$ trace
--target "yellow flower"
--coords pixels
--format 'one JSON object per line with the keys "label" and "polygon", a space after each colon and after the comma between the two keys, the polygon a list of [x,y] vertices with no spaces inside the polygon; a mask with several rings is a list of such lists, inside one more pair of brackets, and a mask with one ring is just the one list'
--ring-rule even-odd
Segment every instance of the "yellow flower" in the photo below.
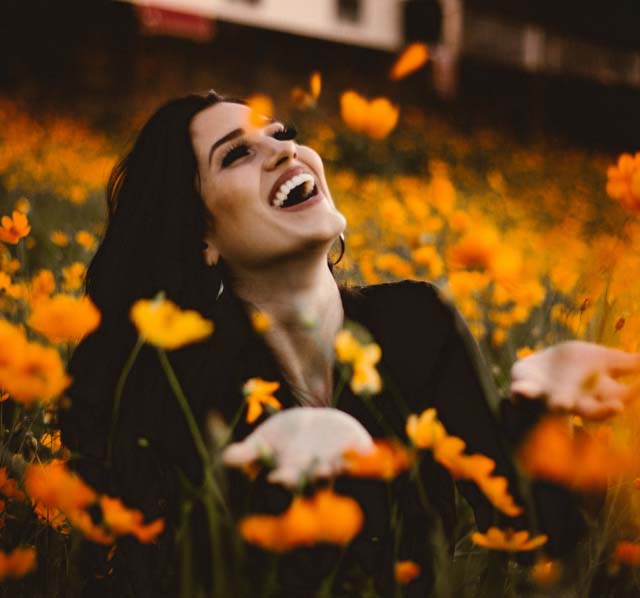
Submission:
{"label": "yellow flower", "polygon": [[314,71],[310,77],[309,85],[310,89],[308,92],[300,87],[297,86],[293,88],[291,95],[291,102],[300,108],[310,108],[315,106],[321,91],[322,82],[321,75],[318,71]]}
{"label": "yellow flower", "polygon": [[287,511],[280,515],[252,515],[241,520],[239,524],[240,532],[244,539],[265,549],[280,552],[287,551],[300,546],[309,546],[320,542],[344,545],[348,544],[361,529],[364,517],[361,508],[353,498],[337,495],[328,489],[323,489],[311,498],[295,497]]}
{"label": "yellow flower", "polygon": [[403,585],[407,584],[418,577],[421,572],[420,566],[413,561],[408,560],[404,561],[399,561],[395,563],[394,574],[396,580],[399,584]]}
{"label": "yellow flower", "polygon": [[20,197],[15,203],[15,209],[24,214],[28,214],[31,209],[31,204],[27,197]]}
{"label": "yellow flower", "polygon": [[166,299],[154,299],[152,300],[138,300],[131,308],[130,316],[138,331],[146,342],[165,349],[176,349],[188,344],[203,340],[211,335],[214,329],[213,323],[203,318],[198,312],[191,310],[182,310],[172,302]]}
{"label": "yellow flower", "polygon": [[357,132],[362,132],[375,139],[384,139],[393,129],[397,123],[399,115],[399,109],[386,98],[376,98],[370,102],[352,90],[343,93],[341,97],[341,116],[348,127]]}
{"label": "yellow flower", "polygon": [[64,232],[57,230],[55,230],[50,233],[50,239],[53,244],[59,247],[67,247],[70,241],[68,236]]}
{"label": "yellow flower", "polygon": [[251,378],[243,385],[243,393],[248,404],[248,408],[246,418],[247,423],[253,423],[263,414],[263,404],[277,410],[281,409],[282,405],[272,394],[280,387],[280,382],[269,382],[259,378]]}
{"label": "yellow flower", "polygon": [[640,151],[633,155],[624,152],[619,158],[617,164],[608,168],[607,173],[607,179],[606,192],[611,198],[616,200],[624,207],[629,210],[636,212],[640,209]]}
{"label": "yellow flower", "polygon": [[352,366],[353,371],[350,385],[354,393],[370,395],[379,393],[382,387],[382,381],[374,365],[381,359],[381,348],[374,342],[362,346],[348,329],[342,329],[336,336],[334,343],[337,359]]}
{"label": "yellow flower", "polygon": [[7,578],[12,578],[16,579],[24,577],[28,573],[36,567],[36,552],[34,548],[29,547],[27,548],[17,548],[8,554],[0,550],[0,582]]}
{"label": "yellow flower", "polygon": [[412,251],[412,258],[415,263],[426,268],[433,278],[437,278],[443,273],[443,263],[441,258],[436,249],[432,246],[422,246]]}
{"label": "yellow flower", "polygon": [[393,80],[399,80],[418,69],[427,62],[429,55],[429,51],[426,44],[419,42],[414,42],[405,48],[405,49],[394,64],[390,72],[390,78]]}
{"label": "yellow flower", "polygon": [[420,416],[413,414],[407,419],[406,428],[406,434],[416,448],[429,449],[446,436],[446,432],[443,425],[437,418],[437,413],[434,408],[430,408],[423,411]]}
{"label": "yellow flower", "polygon": [[13,217],[3,216],[0,221],[0,241],[11,244],[17,244],[21,238],[27,237],[31,229],[26,214],[14,209],[12,216]]}
{"label": "yellow flower", "polygon": [[86,265],[81,262],[75,262],[70,265],[62,269],[63,279],[62,287],[67,291],[72,291],[79,290],[82,286],[86,273]]}
{"label": "yellow flower", "polygon": [[496,527],[490,527],[485,534],[478,532],[474,532],[471,536],[472,541],[477,545],[493,550],[513,552],[528,551],[534,550],[546,543],[548,539],[546,535],[540,535],[530,538],[530,534],[527,530],[515,531],[511,529],[503,530]]}
{"label": "yellow flower", "polygon": [[76,242],[87,251],[92,251],[95,247],[97,243],[95,236],[89,232],[85,230],[81,230],[76,233],[75,238]]}
{"label": "yellow flower", "polygon": [[69,342],[77,342],[84,336],[98,327],[101,318],[100,313],[91,300],[87,297],[78,298],[68,295],[58,294],[51,298],[44,298],[35,303],[28,323],[30,327],[46,337],[53,343]]}

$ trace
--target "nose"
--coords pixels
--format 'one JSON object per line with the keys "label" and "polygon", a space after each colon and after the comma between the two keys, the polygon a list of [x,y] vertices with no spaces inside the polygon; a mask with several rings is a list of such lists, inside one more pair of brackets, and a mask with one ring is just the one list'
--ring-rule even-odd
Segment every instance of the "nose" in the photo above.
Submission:
{"label": "nose", "polygon": [[269,144],[271,153],[265,162],[265,170],[273,170],[289,160],[293,160],[297,158],[297,151],[295,142],[291,140],[280,140],[269,138],[273,141]]}

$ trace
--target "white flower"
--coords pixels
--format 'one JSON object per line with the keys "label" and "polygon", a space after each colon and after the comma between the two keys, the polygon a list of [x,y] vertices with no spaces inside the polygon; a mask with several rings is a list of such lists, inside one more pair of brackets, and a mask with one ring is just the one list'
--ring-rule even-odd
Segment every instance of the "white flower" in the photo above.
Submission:
{"label": "white flower", "polygon": [[262,458],[275,464],[268,477],[269,482],[280,483],[290,488],[295,488],[305,481],[339,474],[343,468],[343,453],[350,449],[365,453],[374,449],[373,439],[365,428],[353,417],[342,411],[332,408],[300,407],[287,409],[271,416],[242,441],[231,445],[223,451],[223,461],[226,465],[240,467]]}

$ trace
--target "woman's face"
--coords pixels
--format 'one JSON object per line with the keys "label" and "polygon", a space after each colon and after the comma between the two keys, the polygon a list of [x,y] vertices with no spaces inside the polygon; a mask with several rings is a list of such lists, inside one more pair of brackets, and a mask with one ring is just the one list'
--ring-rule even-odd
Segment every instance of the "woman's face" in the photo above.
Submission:
{"label": "woman's face", "polygon": [[309,147],[296,144],[289,136],[281,123],[264,119],[264,125],[256,127],[249,124],[250,109],[243,104],[220,102],[198,113],[192,120],[190,131],[198,165],[201,196],[212,218],[206,238],[205,260],[213,265],[221,255],[231,268],[254,269],[308,251],[327,253],[332,241],[345,229],[346,219],[335,207],[326,182],[321,157]]}

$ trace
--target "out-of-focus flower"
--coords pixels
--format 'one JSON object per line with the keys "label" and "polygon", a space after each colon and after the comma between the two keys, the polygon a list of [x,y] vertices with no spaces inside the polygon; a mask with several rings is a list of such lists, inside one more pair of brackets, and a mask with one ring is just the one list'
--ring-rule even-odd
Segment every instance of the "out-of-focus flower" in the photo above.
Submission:
{"label": "out-of-focus flower", "polygon": [[545,558],[540,558],[531,569],[531,577],[539,586],[547,586],[556,583],[560,578],[562,570],[560,562]]}
{"label": "out-of-focus flower", "polygon": [[132,306],[130,314],[132,320],[141,336],[149,343],[165,349],[176,349],[191,343],[201,341],[210,336],[214,329],[213,323],[203,318],[198,312],[191,310],[182,310],[172,302],[166,299],[155,299],[151,300],[139,300]]}
{"label": "out-of-focus flower", "polygon": [[59,294],[49,299],[42,299],[35,304],[28,322],[31,328],[48,338],[52,343],[68,342],[77,342],[84,336],[98,327],[101,318],[100,313],[91,300],[87,297],[75,297],[63,294]]}
{"label": "out-of-focus flower", "polygon": [[38,272],[30,281],[30,298],[32,305],[44,298],[48,298],[55,290],[56,285],[53,273],[50,270],[44,269]]}
{"label": "out-of-focus flower", "polygon": [[422,449],[430,449],[438,442],[445,438],[446,434],[446,430],[442,424],[437,418],[437,411],[433,408],[428,408],[422,412],[419,416],[412,414],[408,417],[406,424],[406,432],[413,445]]}
{"label": "out-of-focus flower", "polygon": [[375,343],[361,345],[349,329],[342,329],[337,333],[334,344],[337,359],[341,362],[351,365],[353,371],[350,385],[354,393],[370,395],[379,393],[382,387],[382,382],[375,365],[381,359],[381,348]]}
{"label": "out-of-focus flower", "polygon": [[353,498],[337,495],[328,489],[318,491],[312,498],[295,497],[287,511],[280,515],[254,515],[242,519],[239,524],[240,531],[245,540],[271,551],[282,552],[301,546],[308,546],[320,543],[347,545],[361,529],[364,517],[361,508]]}
{"label": "out-of-focus flower", "polygon": [[394,570],[394,577],[398,584],[405,585],[417,578],[421,574],[421,569],[419,565],[413,561],[409,560],[404,561],[399,561],[395,563]]}
{"label": "out-of-focus flower", "polygon": [[403,78],[418,69],[426,63],[429,57],[429,50],[426,44],[419,42],[414,42],[407,46],[394,64],[390,72],[390,78],[393,80],[398,80]]}
{"label": "out-of-focus flower", "polygon": [[94,235],[89,232],[85,230],[81,230],[76,233],[75,238],[76,243],[88,251],[93,251],[97,245],[97,241]]}
{"label": "out-of-focus flower", "polygon": [[345,452],[344,456],[345,464],[345,473],[354,477],[375,478],[390,480],[402,472],[410,468],[414,460],[414,455],[398,442],[381,440],[374,440],[374,450],[363,453],[352,449]]}
{"label": "out-of-focus flower", "polygon": [[280,382],[269,382],[259,378],[251,378],[243,385],[243,393],[248,406],[246,417],[247,423],[253,423],[262,415],[265,405],[275,410],[281,409],[282,405],[273,394],[280,386]]}
{"label": "out-of-focus flower", "polygon": [[410,278],[415,275],[411,264],[395,253],[391,252],[386,252],[378,255],[375,261],[375,265],[378,270],[386,271],[391,273],[397,278]]}
{"label": "out-of-focus flower", "polygon": [[0,387],[9,393],[14,400],[29,406],[36,401],[41,401],[44,405],[57,397],[70,384],[70,378],[66,375],[62,361],[58,352],[50,347],[45,347],[37,343],[27,341],[23,330],[5,321],[0,321]]}
{"label": "out-of-focus flower", "polygon": [[316,103],[321,91],[322,80],[321,75],[318,71],[314,71],[310,76],[309,87],[309,91],[297,86],[292,89],[291,96],[291,101],[298,107],[303,109],[315,107]]}
{"label": "out-of-focus flower", "polygon": [[444,268],[442,259],[434,246],[422,246],[412,251],[412,258],[415,263],[426,268],[431,276],[434,278],[438,278],[442,273]]}
{"label": "out-of-focus flower", "polygon": [[340,474],[344,468],[343,454],[350,449],[365,453],[374,449],[373,440],[367,431],[356,419],[344,412],[333,408],[300,407],[287,409],[272,415],[241,442],[235,443],[226,448],[223,453],[223,461],[227,466],[242,467],[262,459],[275,464],[275,469],[269,473],[268,481],[281,483],[289,488],[297,488],[302,482]]}
{"label": "out-of-focus flower", "polygon": [[621,541],[616,544],[614,555],[614,560],[619,563],[634,566],[640,566],[640,544],[638,543],[626,541]]}
{"label": "out-of-focus flower", "polygon": [[269,96],[261,94],[256,94],[247,99],[247,105],[250,109],[249,118],[249,126],[257,128],[262,127],[267,123],[268,119],[272,118],[274,111],[273,102]]}
{"label": "out-of-focus flower", "polygon": [[28,214],[31,209],[31,204],[28,198],[24,197],[20,197],[15,203],[14,209],[24,214]]}
{"label": "out-of-focus flower", "polygon": [[8,578],[18,579],[23,577],[35,568],[37,562],[35,549],[31,547],[15,548],[12,552],[6,553],[0,550],[0,582]]}
{"label": "out-of-focus flower", "polygon": [[549,417],[541,421],[528,436],[519,452],[520,461],[530,476],[552,481],[572,487],[585,490],[599,489],[607,486],[609,479],[631,473],[633,465],[633,453],[630,449],[614,445],[610,437],[606,432],[589,434],[578,431],[574,433],[563,418]]}
{"label": "out-of-focus flower", "polygon": [[142,543],[149,543],[154,541],[164,528],[164,521],[160,518],[153,521],[147,524],[143,523],[144,518],[141,511],[126,508],[119,499],[106,496],[102,496],[99,501],[102,511],[104,521],[111,533],[118,536],[132,534]]}
{"label": "out-of-focus flower", "polygon": [[27,237],[31,229],[26,214],[14,209],[12,216],[3,216],[0,220],[0,241],[11,244],[17,244],[21,238]]}
{"label": "out-of-focus flower", "polygon": [[263,334],[268,331],[271,327],[273,322],[271,317],[268,313],[261,311],[256,311],[251,314],[251,319],[252,325],[254,329],[257,333]]}
{"label": "out-of-focus flower", "polygon": [[19,488],[16,480],[8,477],[6,467],[0,467],[0,493],[9,499],[12,499],[17,501],[21,501],[25,499],[25,495]]}
{"label": "out-of-focus flower", "polygon": [[546,535],[539,535],[532,538],[527,530],[515,531],[511,529],[502,530],[496,527],[490,527],[485,534],[478,532],[472,533],[471,538],[472,542],[480,546],[493,550],[513,552],[528,551],[534,550],[545,544],[548,539]]}
{"label": "out-of-focus flower", "polygon": [[53,432],[45,432],[40,439],[40,443],[49,450],[53,453],[59,452],[62,448],[61,438],[61,434],[60,430],[57,430]]}
{"label": "out-of-focus flower", "polygon": [[399,109],[386,98],[376,98],[370,101],[350,89],[341,95],[341,112],[342,118],[346,125],[354,131],[364,133],[373,138],[379,140],[383,139],[391,132],[398,122]]}
{"label": "out-of-focus flower", "polygon": [[636,212],[640,211],[640,151],[633,155],[625,153],[619,156],[617,164],[608,168],[607,173],[607,179],[606,192],[613,199],[617,200],[622,206],[631,211]]}
{"label": "out-of-focus flower", "polygon": [[70,242],[68,235],[63,232],[58,230],[55,230],[50,233],[50,241],[55,245],[59,247],[63,248],[68,246]]}
{"label": "out-of-focus flower", "polygon": [[86,274],[86,265],[81,262],[75,262],[70,265],[62,269],[63,279],[62,285],[65,291],[74,291],[81,288]]}

